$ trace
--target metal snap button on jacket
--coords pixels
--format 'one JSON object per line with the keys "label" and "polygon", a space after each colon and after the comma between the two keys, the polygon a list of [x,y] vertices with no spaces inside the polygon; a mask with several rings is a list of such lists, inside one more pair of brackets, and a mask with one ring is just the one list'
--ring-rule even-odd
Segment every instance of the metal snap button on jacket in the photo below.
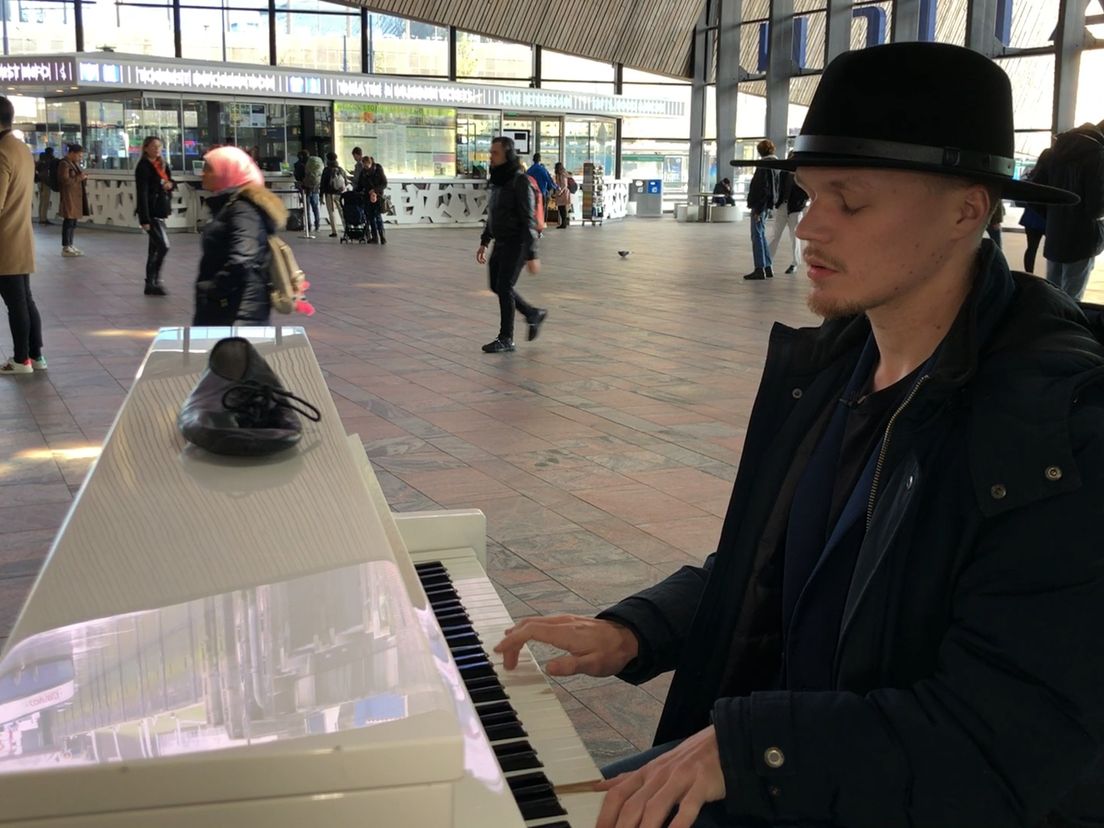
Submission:
{"label": "metal snap button on jacket", "polygon": [[1004,498],[1007,494],[1007,490],[1005,486],[1001,484],[996,484],[991,487],[990,492],[992,498],[999,500]]}
{"label": "metal snap button on jacket", "polygon": [[769,768],[777,769],[783,766],[785,762],[785,757],[782,751],[776,747],[769,747],[764,753],[764,761]]}
{"label": "metal snap button on jacket", "polygon": [[1051,481],[1056,481],[1061,479],[1063,474],[1060,467],[1052,465],[1046,468],[1045,473],[1046,478]]}

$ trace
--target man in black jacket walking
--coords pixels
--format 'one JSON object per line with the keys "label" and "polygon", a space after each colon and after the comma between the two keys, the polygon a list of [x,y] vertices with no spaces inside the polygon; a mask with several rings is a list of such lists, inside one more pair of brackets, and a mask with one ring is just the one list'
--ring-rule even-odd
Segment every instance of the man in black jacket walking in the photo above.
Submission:
{"label": "man in black jacket walking", "polygon": [[522,268],[526,266],[534,273],[538,268],[538,240],[535,210],[535,198],[528,177],[520,167],[513,140],[500,136],[491,141],[490,195],[486,220],[476,258],[481,265],[487,262],[486,250],[492,239],[495,243],[489,259],[490,289],[498,296],[500,311],[500,329],[497,337],[481,349],[488,353],[512,352],[516,349],[513,339],[515,307],[524,316],[528,324],[528,341],[536,338],[548,312],[529,304],[517,292],[515,287]]}
{"label": "man in black jacket walking", "polygon": [[[754,270],[743,277],[749,280],[760,280],[773,277],[771,251],[766,238],[766,219],[778,200],[780,187],[778,171],[760,166],[754,174],[750,183],[747,196],[747,204],[751,212],[751,236],[754,265]],[[761,158],[775,158],[775,144],[767,138],[757,144],[757,150]]]}
{"label": "man in black jacket walking", "polygon": [[1040,156],[1032,180],[1073,191],[1080,197],[1080,202],[1072,206],[1047,208],[1044,255],[1047,262],[1047,279],[1076,299],[1082,298],[1097,255],[1104,249],[1104,120],[1096,125],[1088,123],[1060,135],[1054,145]]}
{"label": "man in black jacket walking", "polygon": [[809,306],[826,320],[818,329],[774,328],[730,505],[715,553],[590,619],[576,616],[524,619],[497,646],[510,670],[524,641],[539,640],[568,651],[545,666],[551,675],[614,675],[636,684],[675,669],[653,749],[604,770],[606,797],[596,828],[785,825],[861,828],[1006,828],[1100,825],[1104,813],[1104,557],[1104,350],[1099,329],[1072,300],[1040,279],[1011,272],[998,247],[982,237],[998,197],[1051,205],[1073,203],[1073,193],[1014,179],[1011,84],[998,65],[976,52],[945,44],[901,43],[844,53],[825,69],[790,159],[759,161],[761,166],[793,170],[811,200],[799,228],[810,285]]}

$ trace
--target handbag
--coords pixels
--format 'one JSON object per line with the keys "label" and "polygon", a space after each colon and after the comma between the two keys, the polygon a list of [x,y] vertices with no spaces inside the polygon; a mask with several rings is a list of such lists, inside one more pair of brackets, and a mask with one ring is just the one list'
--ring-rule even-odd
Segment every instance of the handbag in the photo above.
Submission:
{"label": "handbag", "polygon": [[207,367],[180,410],[177,420],[179,430],[190,443],[217,454],[239,456],[265,456],[293,447],[302,437],[301,415],[316,423],[322,418],[318,408],[287,390],[273,370],[247,339],[232,336],[218,341],[211,350]]}

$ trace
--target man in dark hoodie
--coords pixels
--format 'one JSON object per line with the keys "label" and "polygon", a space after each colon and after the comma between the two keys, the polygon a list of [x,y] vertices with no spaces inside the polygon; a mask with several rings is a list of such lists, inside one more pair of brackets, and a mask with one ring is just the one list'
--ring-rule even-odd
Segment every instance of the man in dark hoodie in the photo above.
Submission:
{"label": "man in dark hoodie", "polygon": [[1044,253],[1047,264],[1047,280],[1078,300],[1083,295],[1097,255],[1104,249],[1104,130],[1104,120],[1095,125],[1087,123],[1058,136],[1054,146],[1040,156],[1032,181],[1069,190],[1080,196],[1080,203],[1071,206],[1047,208]]}
{"label": "man in dark hoodie", "polygon": [[500,309],[500,329],[497,337],[481,349],[488,353],[512,352],[516,349],[513,339],[515,309],[522,313],[528,324],[528,341],[536,338],[548,312],[526,302],[514,289],[522,268],[528,265],[531,270],[536,270],[538,240],[535,210],[535,198],[528,177],[520,167],[513,141],[500,135],[491,142],[490,194],[486,220],[476,258],[480,264],[488,263],[486,250],[493,238],[494,246],[489,258],[490,288],[498,296]]}

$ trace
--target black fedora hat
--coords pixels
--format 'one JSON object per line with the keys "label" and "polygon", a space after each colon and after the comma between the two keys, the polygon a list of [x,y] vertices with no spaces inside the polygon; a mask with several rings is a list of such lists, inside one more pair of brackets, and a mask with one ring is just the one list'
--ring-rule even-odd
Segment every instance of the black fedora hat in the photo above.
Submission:
{"label": "black fedora hat", "polygon": [[896,43],[841,54],[826,67],[790,156],[786,159],[734,160],[732,166],[757,166],[791,171],[808,166],[886,168],[945,174],[1000,186],[1003,197],[1039,204],[1074,204],[1080,199],[1069,191],[1014,179],[1014,138],[1012,96],[1009,78],[997,64],[977,52],[962,47],[932,43]]}

